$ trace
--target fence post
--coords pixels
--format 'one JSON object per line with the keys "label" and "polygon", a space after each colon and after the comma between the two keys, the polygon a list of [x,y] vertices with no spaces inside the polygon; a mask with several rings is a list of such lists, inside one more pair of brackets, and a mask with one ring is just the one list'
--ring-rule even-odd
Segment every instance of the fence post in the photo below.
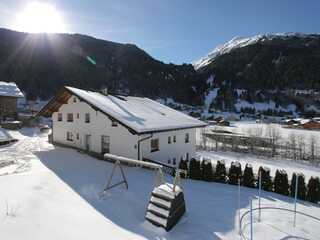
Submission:
{"label": "fence post", "polygon": [[253,240],[253,212],[252,201],[253,201],[251,198],[250,207],[250,239]]}
{"label": "fence post", "polygon": [[241,220],[240,205],[241,189],[240,187],[241,187],[240,177],[239,176],[238,183],[238,209],[239,225],[239,235],[241,235]]}
{"label": "fence post", "polygon": [[297,173],[296,175],[295,190],[294,205],[294,216],[293,227],[297,226],[296,225],[296,216],[297,200],[298,184],[298,179],[299,177]]}
{"label": "fence post", "polygon": [[261,171],[259,171],[259,188],[258,192],[259,204],[259,211],[258,222],[262,221],[261,220]]}

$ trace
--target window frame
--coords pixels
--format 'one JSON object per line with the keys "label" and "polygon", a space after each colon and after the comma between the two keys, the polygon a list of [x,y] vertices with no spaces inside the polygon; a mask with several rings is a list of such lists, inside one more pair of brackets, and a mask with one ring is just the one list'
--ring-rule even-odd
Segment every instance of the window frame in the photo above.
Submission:
{"label": "window frame", "polygon": [[90,123],[90,119],[91,121],[90,117],[90,113],[85,113],[85,123]]}
{"label": "window frame", "polygon": [[101,152],[102,154],[109,153],[110,153],[110,136],[106,135],[101,135]]}
{"label": "window frame", "polygon": [[73,142],[73,133],[69,131],[67,131],[67,133],[66,140],[72,142]]}
{"label": "window frame", "polygon": [[63,120],[63,114],[62,113],[58,113],[57,121],[60,122],[64,121]]}
{"label": "window frame", "polygon": [[151,139],[150,144],[150,146],[151,152],[155,152],[160,150],[159,138],[153,138],[155,139]]}
{"label": "window frame", "polygon": [[190,143],[190,134],[189,133],[185,133],[185,143]]}
{"label": "window frame", "polygon": [[[67,113],[67,122],[73,122],[74,121],[73,114],[74,113]],[[70,117],[71,115],[71,119]]]}

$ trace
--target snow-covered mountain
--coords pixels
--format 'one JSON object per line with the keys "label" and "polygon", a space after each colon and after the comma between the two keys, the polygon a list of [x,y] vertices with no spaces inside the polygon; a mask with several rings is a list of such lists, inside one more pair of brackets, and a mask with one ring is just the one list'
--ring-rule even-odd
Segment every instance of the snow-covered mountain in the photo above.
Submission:
{"label": "snow-covered mountain", "polygon": [[250,37],[235,37],[233,38],[229,41],[220,45],[219,45],[206,56],[200,59],[193,62],[193,67],[197,70],[205,66],[206,66],[212,62],[219,56],[230,52],[238,48],[246,47],[246,46],[254,44],[260,41],[271,40],[278,38],[279,39],[285,39],[291,37],[305,38],[308,37],[316,36],[316,34],[293,33],[291,32],[289,33],[285,33],[265,34],[261,34]]}

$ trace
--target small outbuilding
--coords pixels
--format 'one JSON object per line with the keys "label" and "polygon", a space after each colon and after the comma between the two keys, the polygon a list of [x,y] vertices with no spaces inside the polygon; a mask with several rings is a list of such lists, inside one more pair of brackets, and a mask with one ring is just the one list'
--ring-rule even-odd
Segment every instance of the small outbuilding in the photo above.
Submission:
{"label": "small outbuilding", "polygon": [[17,102],[18,98],[20,98],[24,97],[23,93],[21,91],[17,86],[16,83],[10,82],[4,82],[0,81],[0,121],[4,121],[8,118],[15,119],[17,118]]}

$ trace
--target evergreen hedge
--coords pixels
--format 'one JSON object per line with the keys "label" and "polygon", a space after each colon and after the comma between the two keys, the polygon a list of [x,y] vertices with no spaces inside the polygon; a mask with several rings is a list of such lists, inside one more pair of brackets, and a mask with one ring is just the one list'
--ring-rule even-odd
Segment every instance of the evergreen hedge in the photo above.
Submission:
{"label": "evergreen hedge", "polygon": [[231,165],[229,170],[228,179],[228,183],[234,185],[238,185],[239,178],[240,180],[242,176],[241,164],[238,162],[231,162]]}
{"label": "evergreen hedge", "polygon": [[216,170],[214,174],[214,181],[224,183],[226,183],[226,175],[227,177],[225,163],[222,161],[217,161]]}
{"label": "evergreen hedge", "polygon": [[306,195],[307,200],[314,203],[318,203],[320,200],[320,181],[319,177],[313,178],[315,177],[311,177],[309,180],[307,188],[307,197]]}
{"label": "evergreen hedge", "polygon": [[261,174],[261,188],[265,191],[271,191],[273,190],[273,186],[272,181],[270,174],[270,169],[266,167],[260,167],[258,173],[258,175]]}
{"label": "evergreen hedge", "polygon": [[214,175],[213,169],[210,159],[209,161],[205,160],[204,159],[201,163],[202,177],[203,180],[205,181],[209,181],[209,182],[213,181]]}
{"label": "evergreen hedge", "polygon": [[305,200],[306,198],[306,188],[305,179],[304,175],[300,173],[300,174],[293,173],[291,181],[290,192],[290,196],[293,197],[295,196],[295,191],[296,179],[298,175],[298,187],[297,198],[301,200]]}
{"label": "evergreen hedge", "polygon": [[286,195],[286,196],[289,195],[289,185],[288,176],[285,170],[276,170],[276,172],[274,180],[274,192],[275,192],[279,194]]}
{"label": "evergreen hedge", "polygon": [[242,184],[247,187],[254,188],[256,186],[255,183],[255,179],[254,177],[252,165],[248,164],[246,164],[245,169],[243,175],[243,179]]}

